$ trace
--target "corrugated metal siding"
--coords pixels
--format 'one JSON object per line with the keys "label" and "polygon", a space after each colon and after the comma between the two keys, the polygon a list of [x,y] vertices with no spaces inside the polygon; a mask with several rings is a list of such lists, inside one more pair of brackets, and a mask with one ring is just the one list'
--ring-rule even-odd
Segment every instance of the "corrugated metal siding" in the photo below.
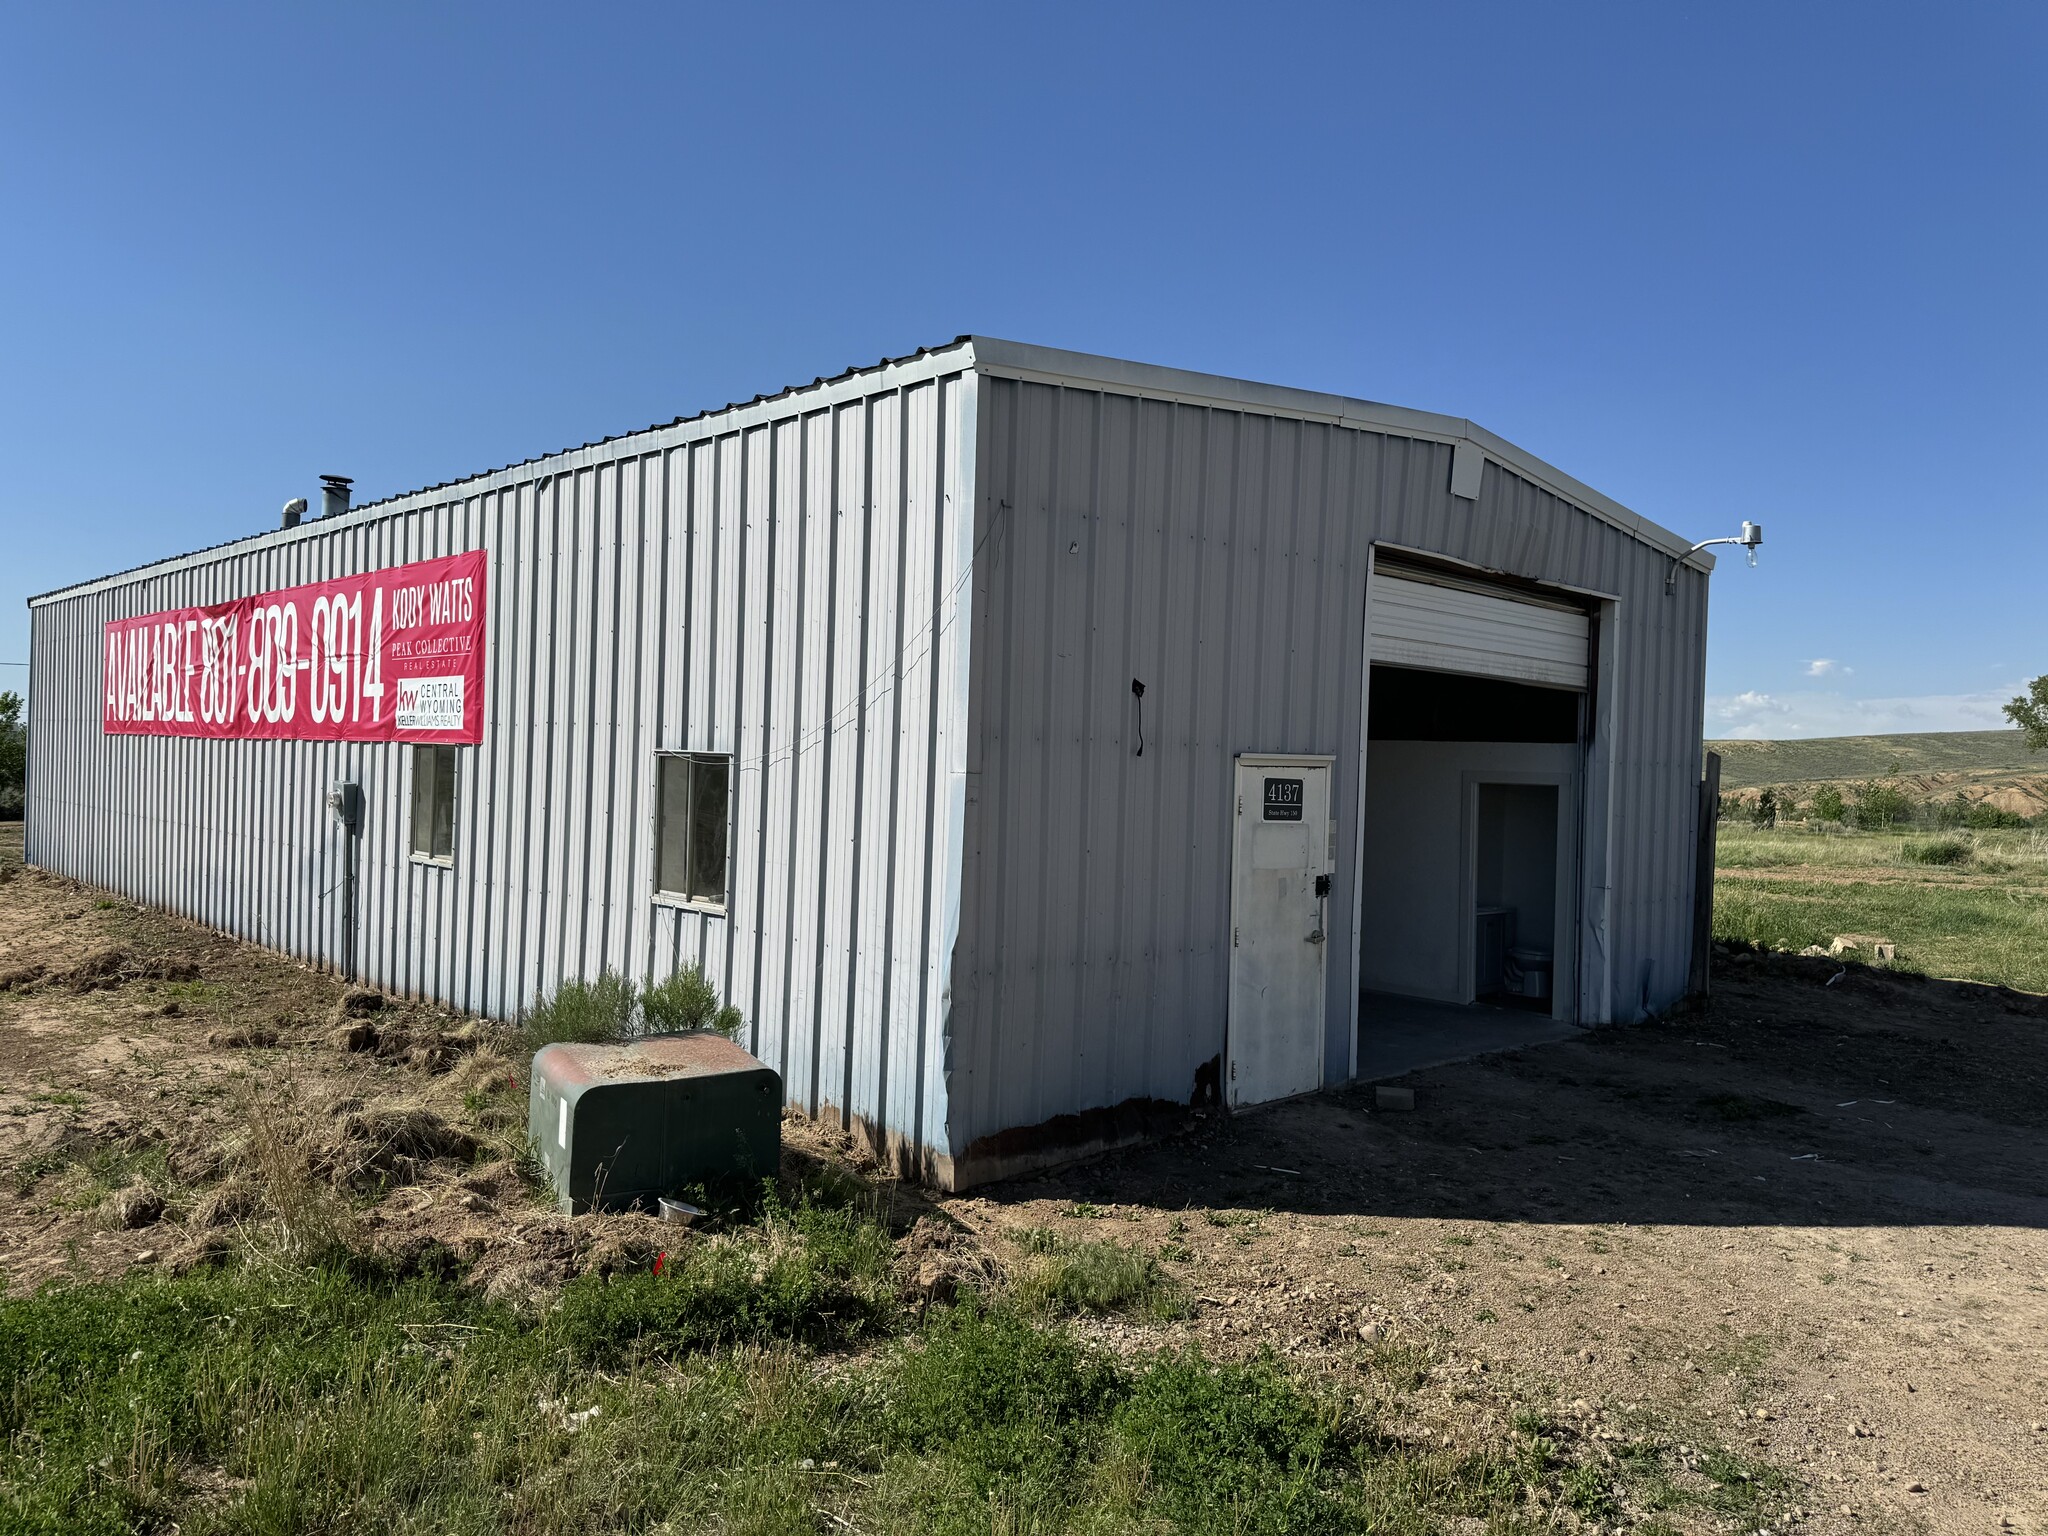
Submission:
{"label": "corrugated metal siding", "polygon": [[[508,1017],[558,983],[608,966],[655,979],[695,960],[747,1015],[753,1050],[783,1073],[792,1103],[861,1122],[906,1149],[946,1150],[944,1042],[961,825],[976,379],[964,347],[514,469],[39,601],[33,612],[29,860],[330,968],[341,960],[341,843],[323,804],[332,780],[360,781],[368,813],[360,858],[358,972],[371,984]],[[486,734],[462,755],[454,867],[423,867],[405,853],[409,754],[404,746],[102,736],[100,638],[105,621],[477,548],[490,552]],[[652,899],[654,758],[661,749],[734,753],[730,913],[712,916]]]}
{"label": "corrugated metal siding", "polygon": [[[908,1153],[959,1154],[978,1136],[1136,1097],[1182,1099],[1224,1039],[1232,760],[1242,750],[1333,754],[1340,856],[1332,932],[1353,909],[1367,574],[1376,542],[1615,598],[1595,648],[1609,731],[1587,776],[1607,785],[1608,815],[1587,830],[1588,926],[1612,990],[1581,988],[1587,1017],[1626,1016],[1673,1000],[1685,984],[1707,578],[1689,567],[1666,599],[1664,554],[1610,504],[1598,518],[1490,459],[1477,504],[1450,498],[1446,418],[1290,418],[1294,393],[1246,385],[1248,408],[1137,396],[1134,367],[1094,359],[1109,387],[1031,382],[980,370],[965,346],[489,475],[37,600],[32,646],[29,858],[327,966],[340,955],[339,842],[323,806],[332,779],[357,778],[371,811],[361,855],[359,971],[375,983],[503,1017],[565,978],[610,965],[649,977],[698,961],[749,1017],[753,1049],[783,1072],[792,1103],[864,1124]],[[106,620],[482,547],[492,554],[486,738],[463,757],[455,867],[424,868],[405,857],[408,756],[401,747],[101,736],[99,635]],[[730,914],[718,917],[652,900],[654,754],[661,749],[735,753]],[[1353,954],[1329,991],[1329,1076],[1349,1063]],[[1146,682],[1142,757],[1132,677]]]}
{"label": "corrugated metal siding", "polygon": [[[1222,1049],[1227,989],[1231,771],[1239,751],[1334,754],[1341,858],[1332,915],[1353,912],[1368,551],[1381,542],[1616,599],[1602,644],[1619,730],[1612,742],[1611,848],[1588,850],[1613,870],[1606,932],[1617,1017],[1676,1000],[1685,983],[1704,652],[1706,575],[1687,567],[1671,598],[1662,591],[1670,556],[1489,461],[1477,504],[1449,496],[1450,443],[1092,388],[990,376],[983,385],[968,813],[954,1007],[953,1143],[1136,1097],[1186,1100],[1197,1067]],[[1341,1078],[1349,1061],[1354,957],[1329,969],[1327,1075]],[[1144,681],[1144,756],[1137,756],[1133,677]]]}

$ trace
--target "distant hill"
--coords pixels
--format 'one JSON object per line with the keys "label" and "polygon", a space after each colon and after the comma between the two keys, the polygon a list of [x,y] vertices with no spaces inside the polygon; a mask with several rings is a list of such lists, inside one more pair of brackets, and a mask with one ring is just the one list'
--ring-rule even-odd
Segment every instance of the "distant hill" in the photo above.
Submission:
{"label": "distant hill", "polygon": [[2028,753],[2019,730],[1957,733],[1938,733],[1774,741],[1723,740],[1705,743],[1723,756],[1722,791],[1748,803],[1770,786],[1783,806],[1803,806],[1816,786],[1828,782],[1854,792],[1854,785],[1880,779],[1890,782],[1914,802],[1925,805],[1953,803],[1982,804],[2041,823],[2048,814],[2048,752]]}
{"label": "distant hill", "polygon": [[1722,787],[1729,791],[1790,783],[1863,780],[1892,776],[1921,778],[1936,775],[2048,775],[2048,752],[2029,752],[2019,729],[1987,731],[1908,734],[1773,741],[1730,740],[1708,741],[1705,747],[1722,755]]}

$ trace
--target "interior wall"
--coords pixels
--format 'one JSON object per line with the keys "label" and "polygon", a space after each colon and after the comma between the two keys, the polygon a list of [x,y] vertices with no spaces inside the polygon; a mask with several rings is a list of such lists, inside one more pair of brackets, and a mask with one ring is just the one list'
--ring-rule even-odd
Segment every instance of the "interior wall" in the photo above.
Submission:
{"label": "interior wall", "polygon": [[1555,951],[1558,795],[1555,785],[1513,784],[1482,784],[1479,789],[1475,905],[1504,907],[1516,913],[1510,944]]}
{"label": "interior wall", "polygon": [[1364,989],[1450,1002],[1467,1001],[1464,937],[1472,918],[1465,905],[1464,798],[1468,773],[1575,774],[1578,754],[1575,746],[1523,743],[1372,741],[1368,748],[1359,978]]}

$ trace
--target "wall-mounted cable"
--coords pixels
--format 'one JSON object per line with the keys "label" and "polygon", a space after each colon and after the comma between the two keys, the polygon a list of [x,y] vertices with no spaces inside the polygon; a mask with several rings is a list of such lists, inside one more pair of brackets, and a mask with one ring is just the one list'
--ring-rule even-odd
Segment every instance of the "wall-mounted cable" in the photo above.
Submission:
{"label": "wall-mounted cable", "polygon": [[1142,702],[1145,691],[1145,686],[1142,681],[1132,678],[1131,691],[1136,701],[1137,721],[1137,746],[1135,756],[1142,757],[1144,748],[1143,706]]}

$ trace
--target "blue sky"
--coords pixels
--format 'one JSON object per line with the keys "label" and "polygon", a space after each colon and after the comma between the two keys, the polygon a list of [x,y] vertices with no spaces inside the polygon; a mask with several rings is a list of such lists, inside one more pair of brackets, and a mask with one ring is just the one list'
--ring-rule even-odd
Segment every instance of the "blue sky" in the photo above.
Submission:
{"label": "blue sky", "polygon": [[2048,8],[1634,5],[601,7],[5,5],[0,42],[0,662],[26,659],[28,594],[275,524],[278,506],[332,470],[376,498],[976,331],[1466,414],[1667,526],[1701,538],[1767,524],[1760,569],[1724,558],[1714,581],[1707,734],[1795,735],[2001,726],[1996,706],[2048,665],[2048,519],[2038,461],[2047,412]]}

